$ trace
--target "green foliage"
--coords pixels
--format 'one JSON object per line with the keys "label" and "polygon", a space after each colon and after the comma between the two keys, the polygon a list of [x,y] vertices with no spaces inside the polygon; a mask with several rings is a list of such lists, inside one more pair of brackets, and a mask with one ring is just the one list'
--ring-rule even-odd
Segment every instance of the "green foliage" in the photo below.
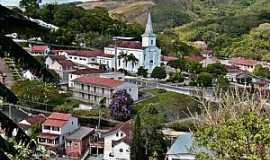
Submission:
{"label": "green foliage", "polygon": [[45,109],[45,104],[47,104],[48,109],[51,110],[57,105],[60,105],[64,103],[66,95],[62,94],[60,94],[58,88],[50,84],[42,82],[42,81],[35,80],[33,81],[24,81],[18,82],[12,87],[12,91],[17,95],[20,101],[20,103],[33,107],[37,107],[41,109]]}
{"label": "green foliage", "polygon": [[20,0],[19,5],[20,7],[25,9],[25,14],[28,16],[32,17],[36,17],[38,9],[39,9],[39,4],[38,6],[37,0]]}
{"label": "green foliage", "polygon": [[[80,117],[98,117],[99,115],[99,109],[93,109],[89,110],[77,110],[73,111],[73,115]],[[100,109],[101,117],[105,117],[103,118],[109,117],[110,113],[110,110],[108,108],[104,108],[104,107]]]}
{"label": "green foliage", "polygon": [[142,129],[140,116],[139,113],[136,117],[134,125],[133,134],[133,136],[131,148],[131,159],[134,160],[141,160],[146,159],[146,149],[142,140]]}
{"label": "green foliage", "polygon": [[33,139],[37,139],[38,134],[42,132],[42,125],[41,124],[37,124],[37,123],[31,126],[31,138]]}
{"label": "green foliage", "polygon": [[261,77],[270,78],[270,72],[268,68],[267,67],[263,67],[261,64],[257,64],[254,69],[253,72],[254,75]]}
{"label": "green foliage", "polygon": [[234,56],[240,56],[248,58],[258,59],[262,59],[268,61],[270,60],[269,58],[270,48],[270,41],[269,43],[270,37],[270,25],[269,23],[265,23],[260,25],[256,28],[252,29],[250,33],[246,34],[245,34],[239,38],[239,41],[233,43],[231,47],[228,47],[225,51],[230,53]]}
{"label": "green foliage", "polygon": [[228,79],[224,76],[223,75],[219,75],[217,79],[218,87],[222,89],[227,89],[229,87],[230,83]]}
{"label": "green foliage", "polygon": [[148,74],[147,69],[146,69],[142,66],[141,65],[138,69],[137,75],[139,76],[143,76],[141,77],[147,78]]}
{"label": "green foliage", "polygon": [[209,64],[206,69],[207,72],[210,73],[215,77],[217,77],[219,75],[225,75],[227,71],[226,71],[225,67],[226,66],[220,63],[215,63],[213,64]]}
{"label": "green foliage", "polygon": [[157,31],[161,31],[165,29],[165,28],[169,28],[182,25],[191,21],[191,17],[185,12],[184,8],[181,4],[180,2],[174,2],[170,0],[166,0],[168,1],[159,1],[159,3],[155,6],[151,8],[151,13],[153,18],[153,23]]}
{"label": "green foliage", "polygon": [[152,78],[162,79],[166,78],[167,74],[166,75],[166,71],[164,67],[155,67],[152,72],[151,75]]}
{"label": "green foliage", "polygon": [[171,72],[170,77],[168,81],[175,83],[180,83],[184,81],[184,78],[181,73],[172,73]]}
{"label": "green foliage", "polygon": [[198,82],[199,86],[204,87],[208,87],[212,85],[213,75],[212,75],[209,73],[205,72],[201,72],[202,73],[199,73],[197,80],[197,84]]}
{"label": "green foliage", "polygon": [[270,139],[268,134],[270,130],[269,123],[269,119],[264,117],[260,116],[253,112],[246,112],[248,113],[243,113],[236,119],[229,119],[224,122],[219,124],[214,127],[206,126],[208,125],[202,125],[196,133],[196,139],[199,143],[204,145],[208,147],[214,151],[217,155],[215,159],[224,159],[225,157],[231,159],[266,159],[269,155]]}
{"label": "green foliage", "polygon": [[142,139],[145,145],[147,151],[147,155],[145,156],[149,157],[153,156],[155,152],[155,157],[157,157],[157,159],[163,159],[165,158],[165,154],[167,150],[167,141],[164,137],[161,131],[162,127],[162,122],[164,119],[164,114],[160,112],[156,109],[157,105],[152,104],[148,104],[150,105],[144,107],[140,114],[142,126]]}
{"label": "green foliage", "polygon": [[182,60],[176,60],[172,61],[169,61],[167,65],[173,68],[183,70],[185,70],[183,71],[187,70],[187,65],[188,63],[186,61]]}
{"label": "green foliage", "polygon": [[79,46],[83,42],[87,47],[102,48],[110,43],[111,43],[111,36],[117,35],[130,36],[137,38],[139,38],[143,31],[142,27],[136,24],[132,25],[127,24],[118,20],[112,19],[109,15],[108,11],[104,8],[98,7],[88,10],[82,8],[74,5],[69,4],[61,5],[46,5],[39,10],[39,15],[42,20],[49,22],[56,25],[60,27],[61,29],[44,36],[43,39],[47,42],[59,44],[75,44]]}
{"label": "green foliage", "polygon": [[164,120],[161,120],[167,122],[172,121],[183,118],[189,117],[189,112],[194,113],[199,112],[198,104],[192,97],[188,96],[178,93],[167,91],[163,89],[152,89],[146,91],[149,92],[154,95],[152,98],[150,98],[138,103],[133,107],[137,113],[142,112],[146,105],[147,106],[148,106],[152,104],[156,104],[156,109],[158,109],[159,113],[165,114],[159,117]]}
{"label": "green foliage", "polygon": [[190,62],[188,63],[187,64],[187,68],[189,72],[196,74],[200,73],[202,69],[202,64],[198,62]]}

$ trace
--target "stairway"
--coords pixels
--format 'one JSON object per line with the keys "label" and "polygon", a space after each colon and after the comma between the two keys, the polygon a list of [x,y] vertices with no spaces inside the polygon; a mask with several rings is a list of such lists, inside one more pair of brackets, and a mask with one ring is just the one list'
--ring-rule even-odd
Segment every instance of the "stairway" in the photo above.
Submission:
{"label": "stairway", "polygon": [[12,88],[11,87],[14,83],[15,81],[13,77],[13,73],[10,71],[9,66],[8,66],[3,58],[0,58],[0,70],[4,75],[5,73],[5,79],[4,83],[8,88]]}

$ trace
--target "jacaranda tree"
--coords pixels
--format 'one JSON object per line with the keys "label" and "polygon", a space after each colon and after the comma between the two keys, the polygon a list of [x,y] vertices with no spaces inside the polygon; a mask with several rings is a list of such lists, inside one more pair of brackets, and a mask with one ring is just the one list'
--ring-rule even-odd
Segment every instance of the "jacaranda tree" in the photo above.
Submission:
{"label": "jacaranda tree", "polygon": [[128,94],[126,90],[120,90],[116,92],[115,92],[112,97],[112,100],[110,105],[111,113],[112,118],[118,120],[122,121],[126,121],[126,120],[130,119],[131,113],[131,105],[133,104],[133,100],[129,94]]}

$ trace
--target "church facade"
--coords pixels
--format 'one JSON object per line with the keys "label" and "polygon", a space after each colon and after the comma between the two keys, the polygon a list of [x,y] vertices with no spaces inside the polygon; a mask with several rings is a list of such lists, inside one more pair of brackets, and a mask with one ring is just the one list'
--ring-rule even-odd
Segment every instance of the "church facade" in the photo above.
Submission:
{"label": "church facade", "polygon": [[[142,66],[150,72],[157,66],[160,66],[161,62],[161,49],[159,49],[156,45],[156,36],[153,31],[151,16],[152,15],[148,14],[148,18],[146,26],[145,32],[142,36],[142,42],[134,41],[119,41],[114,45],[107,47],[104,48],[104,53],[107,55],[113,55],[112,62],[114,66],[113,68],[117,68],[117,70],[122,69],[124,69],[130,72],[137,72],[138,68]],[[134,56],[136,60],[128,58],[131,54],[132,55]]]}

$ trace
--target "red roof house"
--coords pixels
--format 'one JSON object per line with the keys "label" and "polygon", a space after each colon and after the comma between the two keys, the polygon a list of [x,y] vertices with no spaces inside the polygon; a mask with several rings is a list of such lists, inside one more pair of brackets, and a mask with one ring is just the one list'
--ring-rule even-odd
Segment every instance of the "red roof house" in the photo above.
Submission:
{"label": "red roof house", "polygon": [[95,85],[100,86],[111,88],[114,88],[125,83],[124,81],[116,80],[105,78],[98,77],[92,76],[85,76],[78,78],[73,81],[76,81],[80,83],[87,84],[91,84]]}
{"label": "red roof house", "polygon": [[242,58],[238,57],[240,58],[233,58],[229,60],[229,62],[230,64],[238,66],[238,65],[249,66],[254,66],[258,63],[256,62],[258,61],[249,59]]}
{"label": "red roof house", "polygon": [[41,54],[45,52],[44,51],[48,48],[48,45],[32,45],[31,48],[31,52],[33,53],[37,53]]}

